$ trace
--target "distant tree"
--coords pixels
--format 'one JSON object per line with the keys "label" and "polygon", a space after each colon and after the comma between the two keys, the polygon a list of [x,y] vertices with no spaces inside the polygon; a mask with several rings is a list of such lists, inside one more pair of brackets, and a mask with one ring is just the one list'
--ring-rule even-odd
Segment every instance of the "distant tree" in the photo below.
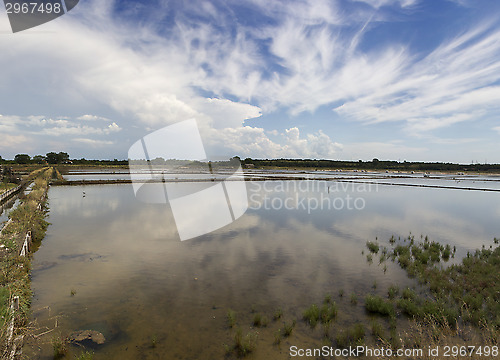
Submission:
{"label": "distant tree", "polygon": [[31,157],[27,154],[16,154],[14,160],[17,164],[26,164],[30,163],[31,159]]}
{"label": "distant tree", "polygon": [[43,164],[45,161],[45,157],[42,155],[37,155],[32,158],[32,162],[38,164]]}
{"label": "distant tree", "polygon": [[50,152],[46,154],[46,159],[49,164],[57,164],[58,162],[58,154],[54,152]]}
{"label": "distant tree", "polygon": [[69,161],[69,154],[65,152],[59,152],[58,155],[58,163],[64,163]]}
{"label": "distant tree", "polygon": [[46,159],[49,164],[57,164],[64,163],[69,161],[69,154],[65,152],[61,152],[57,153],[54,152],[50,152],[46,154]]}

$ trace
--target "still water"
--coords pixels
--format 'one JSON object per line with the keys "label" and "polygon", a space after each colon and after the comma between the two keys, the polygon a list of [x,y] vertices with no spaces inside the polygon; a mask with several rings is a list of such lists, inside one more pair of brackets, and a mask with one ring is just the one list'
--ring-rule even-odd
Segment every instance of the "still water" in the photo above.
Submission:
{"label": "still water", "polygon": [[[49,193],[51,227],[34,257],[32,276],[34,334],[50,332],[25,346],[25,353],[35,359],[53,359],[51,339],[56,336],[66,336],[75,330],[96,330],[106,337],[106,344],[92,346],[96,359],[221,359],[225,355],[223,344],[231,344],[235,331],[226,325],[227,309],[233,309],[244,334],[254,330],[258,332],[257,346],[250,359],[287,359],[290,344],[308,348],[321,345],[322,329],[311,330],[300,319],[304,309],[313,303],[320,304],[326,294],[331,294],[340,309],[331,333],[358,320],[368,324],[361,297],[370,292],[385,295],[389,286],[396,282],[400,287],[415,285],[393,262],[379,264],[377,256],[371,265],[362,254],[366,241],[378,239],[381,245],[388,245],[391,235],[405,237],[412,233],[418,239],[422,235],[457,247],[457,258],[474,249],[493,243],[493,237],[500,237],[500,193],[475,191],[366,185],[316,181],[247,182],[250,208],[243,216],[224,228],[192,240],[180,242],[170,206],[140,203],[135,199],[131,185],[108,185],[51,187]],[[284,339],[280,346],[273,345],[275,331],[295,318],[297,325],[291,337]],[[268,327],[252,329],[253,311],[269,318]],[[73,359],[82,349],[70,344],[67,359]],[[271,319],[276,308],[282,308],[284,317],[276,322]],[[361,301],[354,306],[348,302],[350,293],[356,293]]]}

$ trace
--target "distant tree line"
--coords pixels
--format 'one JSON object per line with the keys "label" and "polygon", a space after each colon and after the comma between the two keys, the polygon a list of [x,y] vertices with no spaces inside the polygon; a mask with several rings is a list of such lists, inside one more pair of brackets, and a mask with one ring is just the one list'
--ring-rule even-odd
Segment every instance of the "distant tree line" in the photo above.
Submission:
{"label": "distant tree line", "polygon": [[50,152],[45,155],[36,155],[32,157],[27,154],[16,154],[13,160],[5,160],[0,155],[0,163],[7,164],[61,164],[70,163],[69,154],[65,152],[60,152],[58,153],[54,152]]}
{"label": "distant tree line", "polygon": [[496,171],[500,171],[500,164],[463,164],[432,162],[382,161],[376,158],[370,161],[364,161],[360,160],[356,161],[322,160],[310,159],[255,159],[247,158],[241,162],[245,165],[251,165],[256,168],[274,167],[277,168],[297,168],[332,169],[367,170],[415,171],[479,171],[483,172]]}
{"label": "distant tree line", "polygon": [[[500,164],[482,164],[478,163],[470,164],[462,164],[435,162],[428,162],[386,161],[375,158],[370,161],[350,161],[315,159],[257,159],[247,158],[243,160],[239,156],[235,156],[227,160],[209,162],[214,166],[233,166],[239,162],[243,165],[248,167],[263,168],[285,168],[289,169],[300,168],[306,168],[326,170],[338,169],[359,170],[373,170],[410,171],[476,171],[485,172],[500,171]],[[64,152],[50,152],[45,155],[38,155],[31,157],[27,154],[16,154],[13,160],[4,160],[0,155],[0,164],[62,164],[85,165],[124,166],[129,165],[129,160],[121,160],[115,159],[111,160],[71,159],[68,153]],[[170,159],[164,159],[159,157],[152,160],[141,159],[137,160],[131,160],[130,163],[140,165],[148,164],[157,165],[197,167],[205,167],[207,162]]]}

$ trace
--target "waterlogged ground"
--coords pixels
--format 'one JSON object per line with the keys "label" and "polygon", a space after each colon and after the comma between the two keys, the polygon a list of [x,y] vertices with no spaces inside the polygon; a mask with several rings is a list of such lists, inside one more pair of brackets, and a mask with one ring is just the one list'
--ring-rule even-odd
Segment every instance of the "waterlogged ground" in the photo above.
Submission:
{"label": "waterlogged ground", "polygon": [[[373,186],[317,181],[301,182],[248,182],[250,209],[233,223],[208,235],[183,242],[179,240],[172,213],[168,205],[152,205],[136,201],[131,185],[100,185],[81,187],[52,187],[49,191],[51,224],[42,245],[34,256],[32,277],[34,334],[49,332],[25,346],[25,354],[36,359],[53,359],[52,339],[57,336],[64,337],[76,330],[96,330],[106,337],[106,344],[93,346],[94,359],[216,359],[225,356],[224,344],[232,345],[235,331],[227,326],[227,310],[233,309],[243,333],[257,331],[257,344],[249,359],[287,359],[291,344],[303,348],[322,346],[323,332],[320,325],[313,331],[301,320],[303,310],[313,303],[321,303],[328,293],[339,307],[338,317],[331,329],[331,334],[356,322],[370,323],[361,300],[367,292],[386,296],[388,286],[395,283],[401,287],[414,285],[397,265],[389,261],[379,264],[376,257],[371,265],[366,260],[366,241],[378,239],[381,245],[387,244],[391,235],[406,237],[411,232],[418,239],[420,234],[429,235],[430,239],[457,247],[457,258],[499,237],[500,193],[475,191],[391,186]],[[275,331],[295,319],[298,323],[291,336],[282,340],[280,345],[273,345]],[[267,327],[253,329],[252,320],[257,312],[269,318]],[[69,345],[67,358],[72,359],[82,351],[79,346]],[[272,318],[277,307],[283,309],[283,317],[275,322]],[[349,301],[351,293],[357,294],[360,301],[354,306]]]}

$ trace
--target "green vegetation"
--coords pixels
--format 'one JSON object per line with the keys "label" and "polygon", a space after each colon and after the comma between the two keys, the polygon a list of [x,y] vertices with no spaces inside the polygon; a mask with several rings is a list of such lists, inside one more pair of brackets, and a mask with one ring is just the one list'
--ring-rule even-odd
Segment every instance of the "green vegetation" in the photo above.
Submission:
{"label": "green vegetation", "polygon": [[303,319],[313,328],[315,327],[317,323],[320,318],[320,311],[317,305],[313,304],[303,312]]}
{"label": "green vegetation", "polygon": [[151,338],[151,345],[150,343],[151,348],[156,348],[157,346],[158,341],[157,340],[157,336],[155,335],[154,334]]}
{"label": "green vegetation", "polygon": [[324,303],[320,308],[315,304],[312,305],[303,312],[303,318],[313,329],[317,324],[319,320],[324,324],[330,322],[336,318],[338,311],[336,303]]}
{"label": "green vegetation", "polygon": [[275,321],[276,321],[280,319],[283,315],[283,310],[280,308],[279,308],[274,312],[273,319]]}
{"label": "green vegetation", "polygon": [[431,171],[475,172],[500,172],[500,164],[481,164],[477,163],[468,165],[448,163],[409,162],[405,161],[401,162],[397,161],[383,161],[376,158],[370,161],[346,161],[324,160],[302,159],[255,159],[247,158],[241,162],[245,165],[252,165],[256,168],[303,168],[326,169],[368,170],[383,170],[402,171],[409,172],[414,171],[418,172]]}
{"label": "green vegetation", "polygon": [[58,359],[63,358],[66,354],[68,350],[67,351],[67,346],[66,342],[63,338],[59,337],[54,337],[52,340],[52,345],[53,349],[54,359]]}
{"label": "green vegetation", "polygon": [[390,316],[394,315],[395,310],[393,304],[385,300],[381,297],[376,295],[367,295],[365,298],[365,306],[367,311],[373,313],[378,314],[384,316]]}
{"label": "green vegetation", "polygon": [[290,323],[285,322],[283,326],[283,335],[284,337],[288,337],[292,334],[293,330],[294,329],[296,325],[296,321],[294,320]]}
{"label": "green vegetation", "polygon": [[350,297],[350,301],[352,305],[356,305],[358,303],[358,299],[356,294],[353,292]]}
{"label": "green vegetation", "polygon": [[257,332],[251,332],[243,336],[241,328],[238,328],[234,336],[234,341],[232,346],[225,345],[226,354],[234,353],[239,357],[244,357],[250,354],[255,348],[257,337]]}
{"label": "green vegetation", "polygon": [[230,328],[234,327],[234,326],[236,323],[236,314],[233,310],[229,309],[227,312],[227,323]]}
{"label": "green vegetation", "polygon": [[408,276],[417,278],[420,283],[427,286],[432,298],[419,296],[412,290],[408,288],[404,289],[401,298],[397,300],[397,305],[406,315],[422,319],[428,315],[440,323],[455,326],[458,320],[475,325],[487,324],[495,328],[500,330],[500,299],[498,295],[500,291],[500,247],[477,250],[473,255],[469,254],[463,259],[462,263],[444,267],[440,265],[441,260],[446,261],[456,253],[456,248],[452,249],[449,245],[443,245],[425,238],[423,242],[417,243],[411,235],[407,240],[407,245],[398,244],[394,249],[393,254],[397,258],[401,267],[407,271]]}
{"label": "green vegetation", "polygon": [[379,251],[380,247],[377,243],[368,241],[367,244],[366,242],[367,247],[371,253],[377,254]]}
{"label": "green vegetation", "polygon": [[351,345],[360,344],[365,336],[365,329],[364,324],[358,323],[353,325],[349,328],[345,330],[341,330],[336,337],[337,346],[340,348],[345,348]]}
{"label": "green vegetation", "polygon": [[77,360],[93,360],[94,356],[94,353],[89,351],[87,351],[78,356]]}
{"label": "green vegetation", "polygon": [[0,194],[1,194],[17,186],[16,184],[12,183],[0,182]]}
{"label": "green vegetation", "polygon": [[372,320],[371,325],[371,332],[373,336],[374,336],[376,340],[383,339],[384,337],[384,333],[383,326],[376,320]]}
{"label": "green vegetation", "polygon": [[1,287],[0,298],[0,312],[3,316],[0,322],[2,328],[0,340],[3,348],[6,341],[8,319],[12,319],[10,312],[10,302],[15,296],[19,296],[19,310],[14,313],[14,320],[15,334],[20,334],[28,319],[32,295],[29,274],[31,266],[30,257],[19,255],[27,233],[31,232],[32,240],[36,246],[43,238],[48,225],[45,219],[48,211],[46,206],[45,199],[49,182],[56,172],[51,168],[43,168],[32,172],[24,181],[25,183],[34,182],[32,190],[26,197],[21,197],[22,201],[18,207],[10,212],[9,216],[12,221],[4,229],[0,238],[0,243],[5,247],[0,252],[0,283]]}
{"label": "green vegetation", "polygon": [[254,315],[253,324],[254,326],[259,327],[266,327],[268,323],[268,321],[267,317],[263,316],[259,313],[258,313]]}
{"label": "green vegetation", "polygon": [[399,293],[399,287],[395,285],[391,285],[388,290],[388,296],[391,300],[396,298],[396,297]]}

